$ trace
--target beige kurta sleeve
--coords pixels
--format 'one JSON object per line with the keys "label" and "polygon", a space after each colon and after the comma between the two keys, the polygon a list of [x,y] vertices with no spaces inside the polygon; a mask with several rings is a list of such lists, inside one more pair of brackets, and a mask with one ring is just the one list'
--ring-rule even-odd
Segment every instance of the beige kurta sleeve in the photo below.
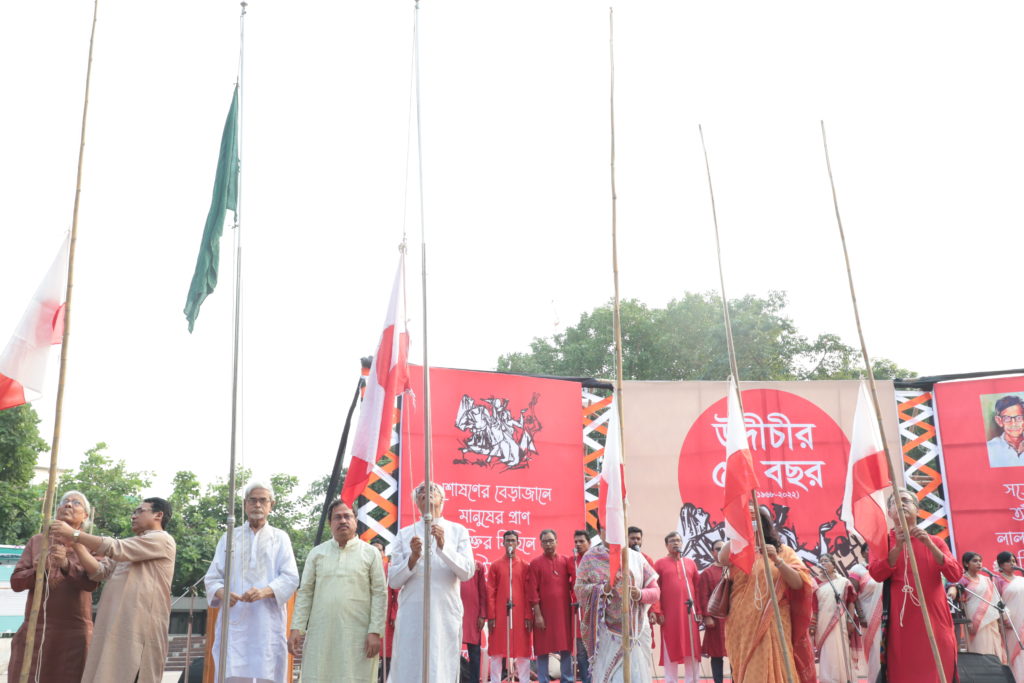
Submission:
{"label": "beige kurta sleeve", "polygon": [[307,556],[305,562],[300,584],[296,594],[296,601],[292,620],[291,629],[304,633],[306,632],[311,612],[316,583],[316,568],[318,557],[323,554],[322,545],[313,548]]}
{"label": "beige kurta sleeve", "polygon": [[387,584],[384,573],[381,555],[374,547],[370,546],[373,551],[373,557],[370,568],[370,620],[368,632],[380,635],[384,635],[385,618],[387,599]]}

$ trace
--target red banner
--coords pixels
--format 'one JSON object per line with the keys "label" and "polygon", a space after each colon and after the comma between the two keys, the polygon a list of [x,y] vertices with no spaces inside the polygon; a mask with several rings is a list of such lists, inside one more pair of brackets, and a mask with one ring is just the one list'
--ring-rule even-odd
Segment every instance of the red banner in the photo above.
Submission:
{"label": "red banner", "polygon": [[[741,391],[748,444],[758,479],[757,501],[771,509],[783,529],[784,541],[806,559],[814,559],[827,549],[845,554],[850,550],[844,524],[839,520],[846,475],[849,443],[842,430],[833,418],[815,403],[789,392],[772,389],[755,389]],[[725,395],[699,415],[686,434],[678,458],[678,483],[683,506],[679,516],[689,555],[706,563],[710,558],[710,545],[724,534],[721,512],[725,480],[727,405]]]}
{"label": "red banner", "polygon": [[[545,528],[557,531],[560,554],[571,553],[573,531],[584,525],[583,448],[580,424],[581,384],[575,382],[484,372],[431,368],[432,480],[443,487],[447,497],[443,517],[468,527],[476,561],[486,566],[501,553],[502,534],[511,528],[520,534],[519,553],[528,561],[541,553],[539,535]],[[402,423],[400,524],[405,527],[419,517],[410,500],[412,488],[423,480],[423,375],[421,366],[409,366],[415,399],[404,400]]]}
{"label": "red banner", "polygon": [[960,555],[968,551],[981,553],[988,567],[1000,551],[1010,551],[1024,564],[1024,456],[1022,438],[1024,434],[1024,376],[996,379],[938,383],[934,389],[944,472],[946,495],[956,553]]}

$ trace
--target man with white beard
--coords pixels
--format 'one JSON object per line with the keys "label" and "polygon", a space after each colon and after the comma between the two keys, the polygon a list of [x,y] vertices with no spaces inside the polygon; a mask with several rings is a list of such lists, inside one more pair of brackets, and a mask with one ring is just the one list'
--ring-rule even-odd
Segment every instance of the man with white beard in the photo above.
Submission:
{"label": "man with white beard", "polygon": [[[475,567],[468,532],[464,526],[442,518],[445,493],[441,486],[431,482],[429,499],[424,483],[417,487],[413,495],[414,501],[423,514],[430,510],[432,518],[429,536],[431,569],[430,636],[430,681],[457,681],[459,677],[463,608],[459,583],[473,578]],[[394,640],[394,653],[389,681],[404,683],[422,680],[424,564],[421,557],[423,550],[424,522],[421,520],[400,530],[392,551],[388,581],[391,588],[400,588]]]}
{"label": "man with white beard", "polygon": [[[234,529],[230,588],[231,593],[226,607],[229,611],[229,633],[226,663],[226,680],[232,683],[269,681],[279,683],[290,680],[287,669],[287,603],[299,584],[299,577],[290,540],[286,532],[268,525],[267,518],[274,504],[274,491],[269,483],[253,481],[244,488],[244,506],[247,522]],[[223,596],[226,534],[220,538],[213,561],[205,577],[206,592],[212,607],[225,608]],[[222,619],[218,616],[212,653],[214,662],[219,662]]]}

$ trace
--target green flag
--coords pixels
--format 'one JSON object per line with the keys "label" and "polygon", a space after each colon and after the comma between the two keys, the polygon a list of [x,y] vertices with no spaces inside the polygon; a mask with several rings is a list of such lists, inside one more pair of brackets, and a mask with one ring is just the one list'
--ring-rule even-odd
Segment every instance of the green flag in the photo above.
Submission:
{"label": "green flag", "polygon": [[218,276],[219,245],[227,210],[237,211],[237,203],[239,168],[238,149],[238,87],[236,83],[229,113],[223,131],[211,205],[206,221],[199,252],[184,311],[191,334],[203,300],[216,288]]}

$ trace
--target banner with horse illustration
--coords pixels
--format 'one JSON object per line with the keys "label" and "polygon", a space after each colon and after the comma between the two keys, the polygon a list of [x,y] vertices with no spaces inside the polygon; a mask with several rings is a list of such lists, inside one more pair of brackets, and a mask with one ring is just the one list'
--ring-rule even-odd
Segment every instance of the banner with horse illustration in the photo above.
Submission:
{"label": "banner with horse illustration", "polygon": [[[582,432],[580,426],[581,386],[578,382],[485,372],[431,368],[432,481],[441,485],[446,493],[445,518],[463,525],[469,530],[475,559],[485,566],[502,554],[502,536],[507,529],[520,534],[519,553],[526,560],[541,554],[539,535],[545,528],[557,531],[560,554],[571,553],[573,531],[583,525],[584,512]],[[402,526],[413,523],[420,514],[412,505],[411,492],[423,479],[423,375],[421,366],[410,366],[414,398],[404,401],[402,418],[401,477],[404,494],[399,506]]]}

